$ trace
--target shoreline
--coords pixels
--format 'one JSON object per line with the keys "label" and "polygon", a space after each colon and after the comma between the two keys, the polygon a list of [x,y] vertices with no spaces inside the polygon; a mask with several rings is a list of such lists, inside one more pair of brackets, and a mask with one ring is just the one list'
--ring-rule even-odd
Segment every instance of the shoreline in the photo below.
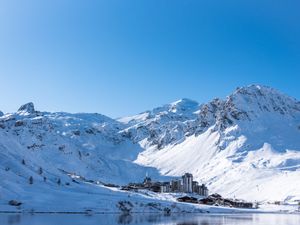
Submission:
{"label": "shoreline", "polygon": [[259,210],[257,211],[248,211],[242,212],[244,211],[236,212],[238,211],[232,212],[172,212],[168,214],[166,214],[162,212],[131,212],[127,214],[128,213],[116,212],[101,212],[87,211],[89,212],[81,211],[76,212],[72,211],[32,211],[34,212],[26,211],[0,211],[0,215],[3,214],[20,214],[27,215],[32,214],[30,215],[39,214],[53,214],[78,215],[85,215],[89,216],[96,215],[139,215],[143,214],[146,215],[162,215],[166,216],[179,215],[199,214],[200,215],[232,215],[259,214],[290,214],[295,215],[299,214],[300,217],[300,212],[294,212],[272,211],[263,211]]}

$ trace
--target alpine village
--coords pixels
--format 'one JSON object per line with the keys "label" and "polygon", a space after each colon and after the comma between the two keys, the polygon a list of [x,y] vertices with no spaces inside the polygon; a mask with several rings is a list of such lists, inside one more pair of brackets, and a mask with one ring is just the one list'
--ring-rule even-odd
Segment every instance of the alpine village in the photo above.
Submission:
{"label": "alpine village", "polygon": [[239,208],[252,208],[254,207],[253,203],[242,200],[236,199],[227,199],[216,193],[209,196],[209,191],[205,184],[200,184],[196,181],[193,180],[193,175],[190,173],[186,173],[180,178],[176,179],[166,182],[152,181],[152,179],[147,175],[142,183],[130,183],[127,185],[120,188],[124,191],[129,191],[138,192],[144,190],[150,191],[158,193],[173,193],[178,195],[177,201],[195,204],[202,204],[219,206],[223,206]]}

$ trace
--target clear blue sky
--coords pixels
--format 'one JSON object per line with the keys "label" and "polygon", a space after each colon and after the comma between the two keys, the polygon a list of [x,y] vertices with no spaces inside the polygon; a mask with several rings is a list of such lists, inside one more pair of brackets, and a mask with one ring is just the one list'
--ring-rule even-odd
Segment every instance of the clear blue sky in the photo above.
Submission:
{"label": "clear blue sky", "polygon": [[0,110],[7,112],[16,111],[19,105],[31,101],[35,103],[37,109],[43,111],[97,112],[113,117],[134,114],[184,97],[194,99],[201,103],[208,101],[215,97],[224,97],[232,92],[236,87],[256,83],[272,86],[300,100],[300,0],[239,0],[235,1],[213,0],[134,0],[81,1],[71,0],[6,0],[2,0],[0,6]]}

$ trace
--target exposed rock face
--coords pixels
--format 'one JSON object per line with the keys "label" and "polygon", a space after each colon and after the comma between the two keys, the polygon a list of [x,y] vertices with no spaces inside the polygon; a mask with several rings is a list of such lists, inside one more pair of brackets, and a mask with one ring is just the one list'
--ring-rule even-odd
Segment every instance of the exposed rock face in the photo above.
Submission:
{"label": "exposed rock face", "polygon": [[34,113],[36,112],[34,106],[35,105],[31,102],[28,103],[23,105],[18,109],[18,112],[28,113],[31,114],[29,113]]}
{"label": "exposed rock face", "polygon": [[255,85],[236,89],[234,93],[230,95],[224,100],[217,98],[208,103],[200,105],[195,101],[184,99],[178,101],[140,114],[135,116],[122,118],[119,121],[124,123],[128,127],[122,131],[124,136],[131,137],[134,142],[139,142],[146,139],[147,147],[156,145],[159,150],[168,145],[173,144],[180,143],[190,136],[194,135],[198,135],[206,131],[209,127],[214,126],[214,130],[222,132],[228,128],[242,122],[249,122],[257,120],[267,115],[280,116],[287,118],[295,118],[300,116],[300,102],[295,99],[285,95],[270,87]]}

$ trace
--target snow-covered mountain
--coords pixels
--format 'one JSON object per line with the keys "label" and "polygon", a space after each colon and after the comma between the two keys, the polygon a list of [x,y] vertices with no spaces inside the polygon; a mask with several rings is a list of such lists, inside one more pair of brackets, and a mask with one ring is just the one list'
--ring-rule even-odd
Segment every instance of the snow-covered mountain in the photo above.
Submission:
{"label": "snow-covered mountain", "polygon": [[[196,105],[193,101],[183,100],[164,107],[164,111],[142,120],[132,120],[128,123],[130,127],[125,131],[137,130],[136,127],[151,135],[146,135],[145,140],[143,135],[138,135],[140,142],[145,150],[138,157],[136,161],[138,164],[157,167],[162,174],[173,176],[177,176],[187,171],[193,173],[197,180],[207,183],[211,190],[230,196],[241,197],[254,200],[283,200],[287,198],[300,198],[300,102],[273,89],[265,86],[252,85],[244,88],[239,88],[224,100],[216,99],[208,103],[195,108],[189,106]],[[179,103],[188,104],[185,112],[178,110],[178,114],[174,115],[173,106]],[[155,114],[151,111],[150,115]],[[123,119],[119,121],[127,121]]]}
{"label": "snow-covered mountain", "polygon": [[193,173],[196,180],[207,184],[211,192],[218,192],[229,197],[234,196],[251,200],[279,200],[300,198],[300,102],[271,88],[257,85],[252,85],[247,87],[239,88],[225,99],[215,99],[206,104],[200,104],[189,99],[185,99],[136,115],[115,120],[99,114],[82,113],[78,114],[41,112],[36,111],[32,103],[25,104],[15,113],[0,114],[0,198],[9,199],[27,198],[32,186],[27,183],[31,175],[38,188],[34,192],[56,190],[58,179],[62,184],[63,191],[67,192],[73,177],[83,177],[88,180],[97,180],[107,183],[122,184],[132,181],[140,181],[147,173],[155,179],[168,179],[164,176],[180,176],[187,171]]}

